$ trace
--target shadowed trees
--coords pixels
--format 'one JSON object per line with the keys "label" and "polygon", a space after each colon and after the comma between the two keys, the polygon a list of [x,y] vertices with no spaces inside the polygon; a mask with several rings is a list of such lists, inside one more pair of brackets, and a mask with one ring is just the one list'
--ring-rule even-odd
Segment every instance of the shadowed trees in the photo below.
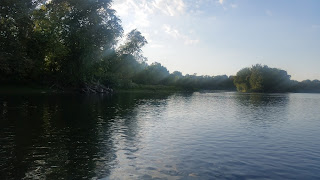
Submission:
{"label": "shadowed trees", "polygon": [[283,70],[275,68],[271,68],[265,65],[256,64],[258,65],[254,65],[250,68],[245,68],[239,71],[235,77],[234,78],[234,83],[237,88],[238,91],[243,92],[287,92],[291,90],[291,79],[290,81],[291,76],[287,74],[287,72]]}
{"label": "shadowed trees", "polygon": [[143,35],[138,30],[134,29],[126,35],[126,39],[123,45],[120,46],[116,51],[116,58],[113,59],[111,63],[111,71],[115,76],[118,82],[116,83],[120,86],[124,86],[128,87],[132,86],[132,79],[146,67],[147,67],[146,59],[142,54],[142,47],[146,45],[147,41]]}
{"label": "shadowed trees", "polygon": [[[1,10],[1,34],[1,50],[0,54],[2,67],[1,70],[2,77],[11,76],[7,79],[13,80],[15,76],[20,77],[16,80],[30,80],[30,78],[53,81],[51,83],[58,81],[63,84],[74,86],[82,82],[94,77],[94,72],[97,64],[103,64],[102,62],[107,60],[105,54],[113,50],[123,31],[120,22],[111,6],[111,0],[104,0],[91,1],[83,0],[62,0],[42,1],[42,3],[32,0],[21,1],[17,0],[0,2]],[[33,77],[30,73],[30,67],[35,75]]]}
{"label": "shadowed trees", "polygon": [[298,81],[293,82],[293,91],[296,92],[313,93],[320,93],[320,81],[318,80],[312,80],[314,81],[308,80],[303,80],[305,81],[297,82]]}
{"label": "shadowed trees", "polygon": [[169,72],[166,67],[163,66],[159,63],[155,62],[148,66],[136,76],[134,80],[138,83],[141,84],[150,84],[152,85],[161,84],[163,85],[168,83],[166,83],[166,79],[169,75]]}
{"label": "shadowed trees", "polygon": [[32,60],[29,56],[31,50],[29,47],[29,40],[32,36],[33,30],[33,24],[32,19],[30,15],[30,11],[34,9],[37,4],[37,1],[29,0],[22,1],[20,0],[13,0],[7,1],[0,1],[0,80],[8,81],[10,76],[10,81],[19,81],[25,79],[29,75],[33,68],[34,64]]}
{"label": "shadowed trees", "polygon": [[37,27],[36,31],[43,35],[43,38],[49,37],[49,40],[46,44],[46,51],[48,52],[45,56],[45,68],[56,75],[58,74],[65,79],[69,81],[70,84],[76,84],[82,81],[86,81],[93,78],[93,71],[95,71],[95,65],[107,60],[105,57],[105,53],[113,49],[117,42],[117,40],[122,34],[122,28],[120,24],[120,19],[115,15],[115,11],[111,9],[111,0],[105,0],[91,1],[83,0],[52,0],[51,2],[42,6],[40,11],[38,12],[39,16],[36,26]]}

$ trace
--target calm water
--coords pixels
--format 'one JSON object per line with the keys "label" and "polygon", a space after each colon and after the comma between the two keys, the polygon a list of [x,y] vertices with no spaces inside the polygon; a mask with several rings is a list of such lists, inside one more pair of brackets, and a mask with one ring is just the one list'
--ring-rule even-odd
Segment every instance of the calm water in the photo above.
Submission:
{"label": "calm water", "polygon": [[161,179],[320,179],[320,94],[255,94],[221,93],[165,94],[136,94],[119,94],[111,96],[41,95],[0,95],[0,179]]}

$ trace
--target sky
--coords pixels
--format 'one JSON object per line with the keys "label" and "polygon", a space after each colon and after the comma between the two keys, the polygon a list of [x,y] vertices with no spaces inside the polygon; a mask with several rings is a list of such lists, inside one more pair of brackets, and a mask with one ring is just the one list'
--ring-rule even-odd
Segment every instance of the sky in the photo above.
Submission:
{"label": "sky", "polygon": [[320,79],[320,0],[203,0],[114,0],[113,6],[121,20],[125,33],[135,29],[139,30],[149,43],[142,49],[144,54],[148,59],[148,63],[158,62],[167,67],[170,72],[177,71],[187,74],[208,75],[212,76],[221,75],[235,75],[240,69],[251,66],[257,63],[286,70],[293,80]]}

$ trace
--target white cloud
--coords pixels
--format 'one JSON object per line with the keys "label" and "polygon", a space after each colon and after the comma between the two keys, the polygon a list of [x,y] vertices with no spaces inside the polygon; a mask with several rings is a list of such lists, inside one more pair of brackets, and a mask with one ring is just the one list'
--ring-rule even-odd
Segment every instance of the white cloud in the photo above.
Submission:
{"label": "white cloud", "polygon": [[178,30],[171,28],[171,26],[166,24],[164,24],[163,27],[164,32],[176,39],[180,38],[181,36]]}
{"label": "white cloud", "polygon": [[166,24],[164,24],[163,27],[164,32],[175,39],[179,40],[183,40],[184,44],[187,45],[192,45],[200,43],[198,39],[192,39],[189,37],[181,33],[176,29],[172,28],[170,25]]}
{"label": "white cloud", "polygon": [[156,0],[152,2],[153,7],[159,10],[165,14],[169,16],[175,16],[181,14],[183,14],[185,11],[185,5],[183,1],[181,0]]}
{"label": "white cloud", "polygon": [[117,12],[117,14],[121,17],[128,17],[132,19],[132,20],[127,26],[135,28],[147,27],[150,25],[149,16],[149,15],[154,12],[152,10],[146,2],[147,1],[143,0],[139,3],[133,0],[125,0],[125,1],[114,3],[113,7]]}
{"label": "white cloud", "polygon": [[199,43],[199,40],[197,39],[194,40],[190,39],[186,39],[185,42],[186,45],[194,45]]}
{"label": "white cloud", "polygon": [[219,0],[219,4],[220,2],[221,6],[224,2],[224,0]]}
{"label": "white cloud", "polygon": [[116,10],[118,16],[124,16],[128,15],[129,9],[129,7],[128,2],[125,2],[121,3],[114,3],[112,7]]}
{"label": "white cloud", "polygon": [[175,16],[180,15],[185,13],[186,6],[182,0],[118,0],[113,3],[113,7],[116,11],[118,16],[123,20],[123,25],[126,33],[132,29],[139,29],[142,33],[151,26],[151,18],[157,14],[155,13],[160,13],[160,15],[169,16]]}
{"label": "white cloud", "polygon": [[170,16],[174,16],[185,13],[185,8],[186,6],[183,0],[135,0],[124,0],[122,1],[118,1],[114,2],[113,8],[117,11],[117,14],[121,16],[126,16],[141,12],[148,15],[152,14],[156,11],[161,12],[166,15]]}
{"label": "white cloud", "polygon": [[156,20],[166,19],[171,20],[168,16],[172,17],[176,16],[185,15],[186,11],[187,11],[190,4],[181,0],[118,0],[113,2],[113,8],[117,11],[117,15],[122,19],[122,22],[125,33],[127,33],[133,29],[138,29],[146,38],[149,43],[149,47],[163,47],[161,44],[162,38],[169,35],[175,39],[183,41],[186,45],[198,44],[199,40],[190,38],[179,31],[173,28],[169,25],[164,25]]}

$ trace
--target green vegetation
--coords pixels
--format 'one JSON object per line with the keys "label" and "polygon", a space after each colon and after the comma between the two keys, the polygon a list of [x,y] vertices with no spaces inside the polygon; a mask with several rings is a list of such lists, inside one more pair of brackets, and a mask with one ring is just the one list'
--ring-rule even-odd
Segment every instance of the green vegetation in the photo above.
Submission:
{"label": "green vegetation", "polygon": [[267,66],[263,66],[258,64],[256,65],[255,65],[250,68],[245,68],[239,71],[234,79],[234,82],[236,86],[238,91],[243,92],[286,92],[290,90],[290,82],[291,84],[290,78],[291,76],[287,74],[287,72],[283,70],[275,68],[270,68]]}
{"label": "green vegetation", "polygon": [[292,81],[292,89],[294,92],[305,93],[320,93],[320,81],[318,80],[312,80],[314,81],[309,80],[305,80],[300,82],[294,81]]}
{"label": "green vegetation", "polygon": [[[142,54],[141,48],[148,43],[138,30],[134,29],[123,38],[123,30],[119,20],[111,6],[112,0],[99,0],[95,1],[81,0],[54,0],[50,1],[36,0],[11,0],[0,2],[0,70],[0,80],[1,84],[23,85],[33,83],[47,87],[56,87],[69,89],[76,88],[85,88],[87,92],[94,91],[100,89],[98,85],[105,87],[110,87],[118,89],[136,89],[147,88],[151,85],[155,87],[160,86],[171,86],[166,89],[197,89],[201,88],[216,89],[233,89],[232,79],[225,76],[214,77],[190,75],[183,76],[180,72],[169,73],[167,69],[159,63],[147,64],[147,60]],[[123,43],[119,44],[121,38]]]}
{"label": "green vegetation", "polygon": [[120,19],[116,16],[115,11],[111,8],[112,0],[98,0],[94,1],[82,0],[12,0],[8,1],[0,1],[0,84],[5,85],[12,85],[17,86],[31,85],[61,89],[76,89],[85,92],[105,92],[114,89],[153,90],[188,90],[192,91],[201,89],[214,90],[238,90],[244,92],[273,92],[302,91],[311,92],[315,89],[319,90],[319,81],[304,81],[300,83],[290,80],[290,76],[283,70],[259,65],[243,69],[237,73],[237,76],[211,76],[183,75],[178,70],[170,74],[167,68],[158,63],[147,64],[147,58],[142,55],[142,49],[148,42],[136,28],[124,37]]}
{"label": "green vegetation", "polygon": [[240,70],[234,78],[234,83],[238,91],[243,92],[320,92],[320,81],[316,80],[312,81],[308,80],[300,82],[290,80],[291,76],[285,71],[277,68],[271,68],[265,65],[256,64],[249,68],[244,68]]}

